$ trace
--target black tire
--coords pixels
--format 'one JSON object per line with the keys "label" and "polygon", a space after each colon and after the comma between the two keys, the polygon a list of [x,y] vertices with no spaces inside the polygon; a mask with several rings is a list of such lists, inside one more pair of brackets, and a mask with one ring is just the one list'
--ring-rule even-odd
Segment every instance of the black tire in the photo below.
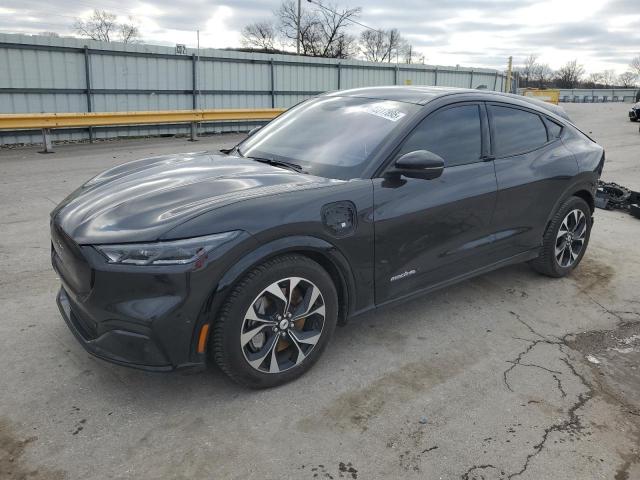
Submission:
{"label": "black tire", "polygon": [[[590,207],[584,199],[578,197],[572,196],[563,203],[558,209],[548,226],[543,239],[543,245],[539,257],[530,262],[531,267],[536,271],[544,275],[557,278],[566,276],[579,264],[586,251],[589,241],[592,224],[592,213]],[[566,266],[561,265],[555,255],[556,245],[560,228],[567,215],[576,209],[581,211],[584,215],[586,223],[586,229],[583,243],[580,252],[570,265]]]}
{"label": "black tire", "polygon": [[[335,286],[329,274],[316,262],[305,256],[294,254],[289,254],[269,260],[251,270],[233,287],[214,322],[210,351],[217,365],[234,381],[249,388],[269,388],[289,382],[300,376],[312,367],[325,349],[335,329],[338,313],[338,298]],[[268,286],[290,277],[300,277],[319,289],[321,294],[319,298],[324,304],[324,321],[317,341],[300,363],[278,373],[272,373],[261,371],[249,363],[245,346],[241,346],[241,335],[245,326],[245,317]],[[259,334],[272,339],[278,355],[287,355],[289,351],[279,352],[280,344],[271,329],[275,327],[265,327],[265,334]],[[294,343],[286,333],[299,332],[292,327],[290,331],[284,332],[284,341],[289,343],[288,349],[295,352]],[[265,339],[263,347],[268,347],[269,341]],[[274,297],[273,304],[277,303]]]}

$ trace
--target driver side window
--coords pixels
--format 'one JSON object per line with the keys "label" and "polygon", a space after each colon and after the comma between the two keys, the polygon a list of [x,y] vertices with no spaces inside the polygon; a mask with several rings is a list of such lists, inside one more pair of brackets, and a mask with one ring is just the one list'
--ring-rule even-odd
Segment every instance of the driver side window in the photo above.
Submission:
{"label": "driver side window", "polygon": [[419,124],[404,142],[398,156],[417,150],[428,150],[438,155],[444,159],[446,167],[461,165],[478,162],[482,154],[482,149],[480,111],[478,105],[463,105],[437,111],[426,118]]}

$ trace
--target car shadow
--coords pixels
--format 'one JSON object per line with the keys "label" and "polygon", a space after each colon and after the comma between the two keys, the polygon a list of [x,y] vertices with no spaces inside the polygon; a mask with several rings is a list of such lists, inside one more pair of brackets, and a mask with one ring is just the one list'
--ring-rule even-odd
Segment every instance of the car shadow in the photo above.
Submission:
{"label": "car shadow", "polygon": [[[205,398],[222,402],[241,396],[263,395],[267,392],[285,389],[293,392],[296,384],[312,385],[314,378],[330,376],[336,367],[333,359],[357,361],[358,351],[364,356],[370,356],[380,345],[380,339],[385,337],[385,347],[394,353],[394,339],[398,341],[397,353],[402,353],[404,334],[398,332],[417,331],[425,328],[425,322],[440,329],[447,328],[444,324],[436,325],[454,309],[463,303],[469,306],[469,297],[478,296],[478,289],[487,303],[498,303],[511,289],[510,285],[518,284],[522,286],[532,281],[548,281],[523,265],[513,265],[407,301],[383,307],[351,319],[344,327],[338,327],[327,350],[314,368],[295,382],[271,390],[251,390],[233,383],[212,361],[206,368],[195,371],[186,370],[167,373],[152,373],[109,364],[89,356],[87,367],[109,384],[109,390],[123,388],[136,388],[135,398],[144,403],[150,399],[181,403],[186,396],[195,399]],[[358,350],[354,351],[353,346],[357,341]]]}

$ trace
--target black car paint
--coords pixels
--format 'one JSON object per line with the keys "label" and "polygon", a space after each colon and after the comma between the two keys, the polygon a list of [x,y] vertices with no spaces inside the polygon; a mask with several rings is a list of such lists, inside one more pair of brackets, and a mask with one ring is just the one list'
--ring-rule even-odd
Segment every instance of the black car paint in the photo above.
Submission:
{"label": "black car paint", "polygon": [[[161,370],[205,364],[206,355],[195,350],[202,326],[212,322],[230,287],[252,267],[271,257],[287,252],[303,252],[323,264],[339,286],[342,320],[381,305],[442,286],[506,264],[536,257],[546,224],[561,200],[577,192],[592,200],[603,157],[602,148],[589,140],[562,116],[517,97],[467,90],[436,90],[427,95],[411,94],[411,100],[425,104],[400,133],[384,140],[361,178],[345,181],[316,177],[245,159],[201,153],[147,159],[112,168],[73,193],[52,212],[52,259],[63,283],[58,304],[71,329],[89,352],[114,362],[147,369]],[[425,180],[390,175],[394,153],[408,133],[424,118],[439,108],[462,102],[486,103],[499,102],[530,110],[564,125],[562,137],[517,158],[492,158],[489,115],[483,113],[483,162],[446,168],[440,178]],[[204,266],[130,266],[109,264],[91,245],[180,239],[233,230],[244,232],[236,239],[214,251]],[[345,200],[353,202],[357,212],[357,226],[351,236],[337,236],[322,223],[322,206]],[[86,287],[65,268],[75,270],[72,262],[86,262],[90,271],[90,285]],[[402,89],[376,89],[353,94],[400,98]],[[60,239],[72,239],[70,252]]]}

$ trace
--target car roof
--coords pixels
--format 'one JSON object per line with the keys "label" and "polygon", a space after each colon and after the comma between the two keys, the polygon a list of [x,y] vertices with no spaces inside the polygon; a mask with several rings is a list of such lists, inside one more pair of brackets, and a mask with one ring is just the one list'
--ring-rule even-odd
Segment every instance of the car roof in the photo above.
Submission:
{"label": "car roof", "polygon": [[489,101],[494,100],[515,104],[525,102],[540,109],[545,110],[567,120],[571,121],[563,108],[534,98],[482,89],[483,90],[451,87],[423,86],[379,86],[375,87],[366,87],[330,92],[325,95],[330,96],[344,96],[396,101],[421,105],[425,105],[434,99],[446,96],[469,94],[480,96],[479,100]]}

